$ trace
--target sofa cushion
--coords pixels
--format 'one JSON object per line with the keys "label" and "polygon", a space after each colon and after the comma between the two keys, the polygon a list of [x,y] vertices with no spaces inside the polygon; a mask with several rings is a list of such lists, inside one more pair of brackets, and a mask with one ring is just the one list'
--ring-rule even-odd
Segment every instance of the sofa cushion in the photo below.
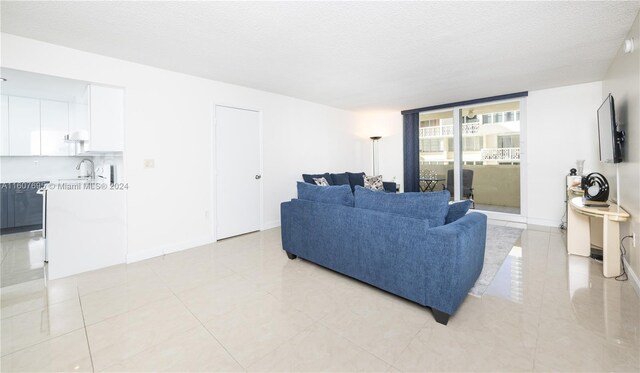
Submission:
{"label": "sofa cushion", "polygon": [[338,174],[331,174],[332,182],[333,180],[333,185],[350,185],[348,173],[340,173]]}
{"label": "sofa cushion", "polygon": [[324,177],[330,185],[333,185],[332,179],[330,174],[329,173],[326,173],[322,174],[302,174],[303,180],[307,183],[315,185],[315,181],[312,179],[317,178]]}
{"label": "sofa cushion", "polygon": [[423,193],[419,192],[392,194],[394,193],[381,193],[356,186],[354,195],[355,199],[355,207],[392,213],[408,217],[428,220],[431,227],[435,227],[444,225],[449,208],[448,204],[451,194],[447,191]]}
{"label": "sofa cushion", "polygon": [[445,219],[445,224],[451,223],[459,219],[465,215],[470,208],[472,204],[472,200],[464,200],[449,204],[449,209]]}
{"label": "sofa cushion", "polygon": [[382,176],[380,175],[378,176],[365,176],[364,179],[364,187],[371,190],[378,191],[383,191],[385,190],[383,185]]}
{"label": "sofa cushion", "polygon": [[354,197],[349,186],[345,185],[333,186],[318,186],[302,182],[298,182],[297,185],[298,198],[304,200],[332,204],[342,205],[352,207],[354,206]]}
{"label": "sofa cushion", "polygon": [[315,185],[322,186],[329,186],[329,184],[326,178],[325,177],[322,177],[318,178],[313,178]]}
{"label": "sofa cushion", "polygon": [[353,191],[354,190],[355,192],[355,186],[359,185],[360,186],[364,187],[364,178],[365,174],[364,172],[356,173],[347,172],[347,174],[349,178],[349,183]]}

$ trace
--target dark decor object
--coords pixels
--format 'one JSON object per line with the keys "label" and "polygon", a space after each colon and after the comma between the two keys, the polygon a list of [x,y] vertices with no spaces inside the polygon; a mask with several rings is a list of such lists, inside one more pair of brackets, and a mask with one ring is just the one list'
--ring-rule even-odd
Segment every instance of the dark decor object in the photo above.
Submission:
{"label": "dark decor object", "polygon": [[332,173],[331,175],[333,183],[333,185],[350,185],[348,173],[342,173],[336,174]]}
{"label": "dark decor object", "polygon": [[333,185],[333,180],[330,174],[329,173],[326,173],[322,174],[302,174],[303,180],[308,183],[316,185],[315,184],[314,178],[319,178],[324,177],[327,181],[329,185]]}
{"label": "dark decor object", "polygon": [[364,178],[366,175],[364,172],[356,173],[347,172],[348,178],[349,176],[349,181],[353,191],[354,189],[355,191],[355,186],[358,185],[364,187]]}
{"label": "dark decor object", "polygon": [[404,175],[404,192],[419,192],[419,123],[419,112],[403,114],[403,153]]}
{"label": "dark decor object", "polygon": [[593,172],[582,178],[581,187],[584,191],[584,196],[585,200],[589,201],[606,202],[609,197],[609,185],[607,180],[604,175],[596,172]]}
{"label": "dark decor object", "polygon": [[[473,178],[474,172],[473,170],[463,169],[462,172],[462,184],[463,188],[462,197],[471,200],[472,204],[471,208],[475,208],[473,188]],[[453,197],[455,193],[454,186],[454,179],[453,174],[454,170],[450,169],[447,173],[447,185],[442,188],[448,190]]]}
{"label": "dark decor object", "polygon": [[570,171],[570,176],[576,176],[577,174],[577,170],[575,168],[571,168]]}
{"label": "dark decor object", "polygon": [[430,308],[432,309],[432,313],[436,321],[437,322],[443,325],[447,325],[450,315],[444,312],[434,308]]}
{"label": "dark decor object", "polygon": [[[349,185],[353,193],[356,185],[364,186],[364,177],[367,175],[363,172],[358,173],[344,172],[346,173],[334,174],[325,173],[323,174],[303,174],[303,180],[307,183],[315,185],[313,178],[325,177],[330,186],[345,185]],[[397,184],[394,182],[383,182],[384,191],[391,193],[397,193]]]}
{"label": "dark decor object", "polygon": [[623,154],[622,145],[625,141],[625,132],[619,126],[616,120],[614,100],[610,92],[607,97],[597,111],[598,123],[599,153],[601,162],[608,163],[619,163],[623,161]]}

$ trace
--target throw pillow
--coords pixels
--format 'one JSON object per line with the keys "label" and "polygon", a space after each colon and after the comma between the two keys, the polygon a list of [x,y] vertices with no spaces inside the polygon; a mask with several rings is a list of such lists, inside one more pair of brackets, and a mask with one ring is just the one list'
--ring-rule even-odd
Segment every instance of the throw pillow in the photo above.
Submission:
{"label": "throw pillow", "polygon": [[329,186],[329,184],[327,180],[323,177],[319,177],[321,178],[313,178],[314,181],[316,185],[321,186]]}
{"label": "throw pillow", "polygon": [[383,185],[382,176],[383,175],[378,175],[380,176],[365,176],[363,177],[364,187],[365,188],[372,190],[379,191],[383,191],[385,190]]}
{"label": "throw pillow", "polygon": [[314,185],[303,182],[297,182],[298,199],[322,203],[343,205],[350,207],[354,207],[354,198],[349,185],[331,186],[322,186]]}
{"label": "throw pillow", "polygon": [[355,186],[358,185],[364,187],[364,180],[365,173],[363,172],[357,173],[353,173],[347,172],[347,174],[349,178],[349,183],[353,191],[355,190]]}
{"label": "throw pillow", "polygon": [[339,174],[331,174],[332,182],[333,180],[333,185],[350,185],[348,173],[341,173]]}
{"label": "throw pillow", "polygon": [[391,213],[413,218],[428,220],[431,227],[441,226],[445,224],[445,219],[449,210],[448,204],[450,197],[449,191],[433,192],[424,193],[420,192],[406,193],[394,194],[396,193],[381,193],[357,186],[355,189],[355,207]]}
{"label": "throw pillow", "polygon": [[324,177],[330,185],[333,185],[332,179],[330,174],[329,173],[326,173],[322,174],[302,174],[303,180],[307,183],[315,185],[315,183],[313,179],[316,178]]}
{"label": "throw pillow", "polygon": [[449,204],[449,208],[448,213],[445,220],[445,224],[451,223],[459,219],[465,215],[470,208],[472,204],[471,200],[464,200],[462,201],[454,202]]}

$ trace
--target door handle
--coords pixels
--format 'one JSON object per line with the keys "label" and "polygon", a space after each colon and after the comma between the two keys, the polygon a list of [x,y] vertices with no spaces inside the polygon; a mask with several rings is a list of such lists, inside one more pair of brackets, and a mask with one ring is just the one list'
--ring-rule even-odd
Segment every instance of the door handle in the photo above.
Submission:
{"label": "door handle", "polygon": [[255,175],[255,179],[257,180],[261,179],[262,175]]}

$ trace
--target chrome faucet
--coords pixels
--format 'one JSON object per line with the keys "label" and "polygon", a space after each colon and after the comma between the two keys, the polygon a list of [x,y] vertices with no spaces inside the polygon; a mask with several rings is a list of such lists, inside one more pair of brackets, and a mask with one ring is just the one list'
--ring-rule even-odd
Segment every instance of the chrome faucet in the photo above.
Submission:
{"label": "chrome faucet", "polygon": [[90,175],[91,180],[95,180],[95,170],[93,161],[89,159],[82,159],[84,160],[80,161],[76,167],[76,170],[80,170],[80,168],[83,162],[89,162],[91,166],[91,170]]}

